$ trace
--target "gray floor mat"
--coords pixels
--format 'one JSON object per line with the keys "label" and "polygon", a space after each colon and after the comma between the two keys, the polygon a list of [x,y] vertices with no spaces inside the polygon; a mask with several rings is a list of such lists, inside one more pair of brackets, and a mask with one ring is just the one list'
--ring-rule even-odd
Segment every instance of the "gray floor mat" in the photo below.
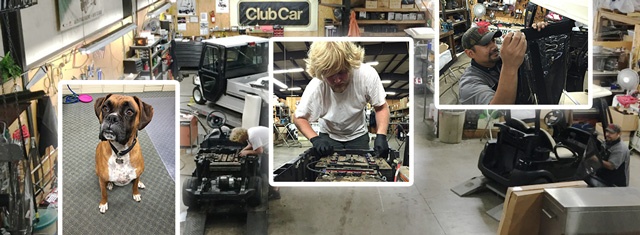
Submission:
{"label": "gray floor mat", "polygon": [[93,103],[63,104],[63,120],[62,151],[61,163],[63,167],[63,220],[62,225],[65,234],[175,234],[175,183],[169,175],[147,132],[143,130],[139,132],[139,140],[145,160],[145,171],[141,177],[147,189],[141,190],[142,201],[138,203],[132,199],[131,186],[115,187],[109,194],[109,209],[106,214],[99,214],[98,207],[100,196],[100,191],[95,170],[95,147],[99,143],[98,134],[99,124],[93,110]]}
{"label": "gray floor mat", "polygon": [[175,181],[175,161],[176,157],[175,152],[175,134],[167,134],[169,132],[174,133],[175,127],[175,99],[173,95],[172,97],[148,98],[144,98],[143,101],[154,107],[154,116],[151,122],[145,129],[151,139],[165,166],[174,181]]}

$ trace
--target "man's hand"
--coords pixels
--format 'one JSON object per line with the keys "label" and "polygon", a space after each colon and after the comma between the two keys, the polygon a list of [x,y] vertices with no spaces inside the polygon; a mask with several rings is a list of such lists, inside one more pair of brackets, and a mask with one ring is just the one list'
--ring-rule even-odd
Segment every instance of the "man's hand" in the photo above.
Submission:
{"label": "man's hand", "polygon": [[247,150],[242,150],[239,154],[240,157],[244,157],[250,154],[251,153]]}
{"label": "man's hand", "polygon": [[380,158],[381,157],[386,157],[388,156],[389,148],[388,143],[386,139],[386,135],[382,134],[377,134],[376,137],[374,144],[374,150]]}
{"label": "man's hand", "polygon": [[309,140],[312,142],[313,148],[313,149],[318,156],[316,157],[321,157],[333,154],[334,152],[333,146],[331,146],[329,142],[327,140],[323,139],[318,136],[314,137]]}
{"label": "man's hand", "polygon": [[500,55],[502,59],[504,65],[513,68],[517,68],[523,63],[524,57],[527,47],[527,42],[524,33],[520,32],[510,32],[504,37],[501,49]]}
{"label": "man's hand", "polygon": [[534,23],[530,26],[534,29],[538,29],[536,30],[540,31],[546,27],[547,25],[548,27],[548,23],[544,22],[537,22],[539,23]]}

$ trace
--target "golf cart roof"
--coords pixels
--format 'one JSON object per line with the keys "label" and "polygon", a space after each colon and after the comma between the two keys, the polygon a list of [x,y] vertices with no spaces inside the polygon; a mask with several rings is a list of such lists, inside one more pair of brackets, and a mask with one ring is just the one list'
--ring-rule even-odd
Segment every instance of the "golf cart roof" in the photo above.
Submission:
{"label": "golf cart roof", "polygon": [[213,44],[221,45],[225,47],[231,47],[242,46],[246,45],[251,42],[259,43],[268,42],[268,39],[260,37],[245,35],[240,35],[236,36],[221,38],[216,38],[204,40],[203,42]]}

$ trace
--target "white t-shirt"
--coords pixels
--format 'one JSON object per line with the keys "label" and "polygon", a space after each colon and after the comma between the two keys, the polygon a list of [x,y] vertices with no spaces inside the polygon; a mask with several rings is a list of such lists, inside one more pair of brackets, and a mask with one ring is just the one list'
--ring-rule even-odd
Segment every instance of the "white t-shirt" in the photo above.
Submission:
{"label": "white t-shirt", "polygon": [[254,150],[259,149],[257,148],[263,147],[263,151],[264,153],[268,153],[269,136],[271,132],[269,128],[262,126],[255,126],[257,127],[252,127],[248,129],[247,130],[248,137],[248,141],[251,145],[253,149]]}
{"label": "white t-shirt", "polygon": [[330,138],[339,141],[349,141],[361,136],[367,132],[366,128],[365,109],[367,102],[377,108],[385,103],[386,94],[377,71],[369,65],[363,64],[358,68],[353,70],[351,74],[352,78],[350,83],[344,92],[340,93],[333,92],[328,84],[319,79],[314,78],[307,86],[296,109],[295,118],[305,118],[310,122],[318,121],[320,126],[320,132],[329,134]]}

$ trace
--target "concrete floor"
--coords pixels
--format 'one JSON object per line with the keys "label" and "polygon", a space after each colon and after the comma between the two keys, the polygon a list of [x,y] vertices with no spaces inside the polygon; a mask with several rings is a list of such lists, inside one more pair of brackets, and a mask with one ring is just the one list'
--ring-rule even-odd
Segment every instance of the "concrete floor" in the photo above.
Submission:
{"label": "concrete floor", "polygon": [[[449,189],[481,173],[477,168],[477,157],[485,144],[478,139],[463,140],[460,144],[445,144],[438,141],[433,135],[433,122],[422,121],[424,106],[424,96],[416,93],[413,111],[415,125],[413,130],[414,146],[415,182],[409,187],[327,188],[298,187],[294,188],[280,188],[282,199],[269,202],[269,234],[496,234],[499,222],[486,215],[486,211],[502,203],[503,199],[488,191],[483,191],[467,197],[458,197]],[[241,215],[208,216],[205,234],[243,234],[245,217]],[[273,161],[276,167],[287,161],[296,157],[310,146],[310,142],[303,142],[303,148],[274,147],[275,157]],[[631,163],[631,187],[640,187],[640,172],[640,158],[637,153],[633,153]],[[194,169],[193,156],[183,150],[180,166],[181,176],[189,176]],[[192,88],[188,88],[190,81],[185,80],[181,87],[181,99],[189,100]],[[181,205],[181,219],[186,215],[186,207]],[[432,102],[432,94],[428,95],[427,104]],[[393,139],[389,144],[395,147]]]}

